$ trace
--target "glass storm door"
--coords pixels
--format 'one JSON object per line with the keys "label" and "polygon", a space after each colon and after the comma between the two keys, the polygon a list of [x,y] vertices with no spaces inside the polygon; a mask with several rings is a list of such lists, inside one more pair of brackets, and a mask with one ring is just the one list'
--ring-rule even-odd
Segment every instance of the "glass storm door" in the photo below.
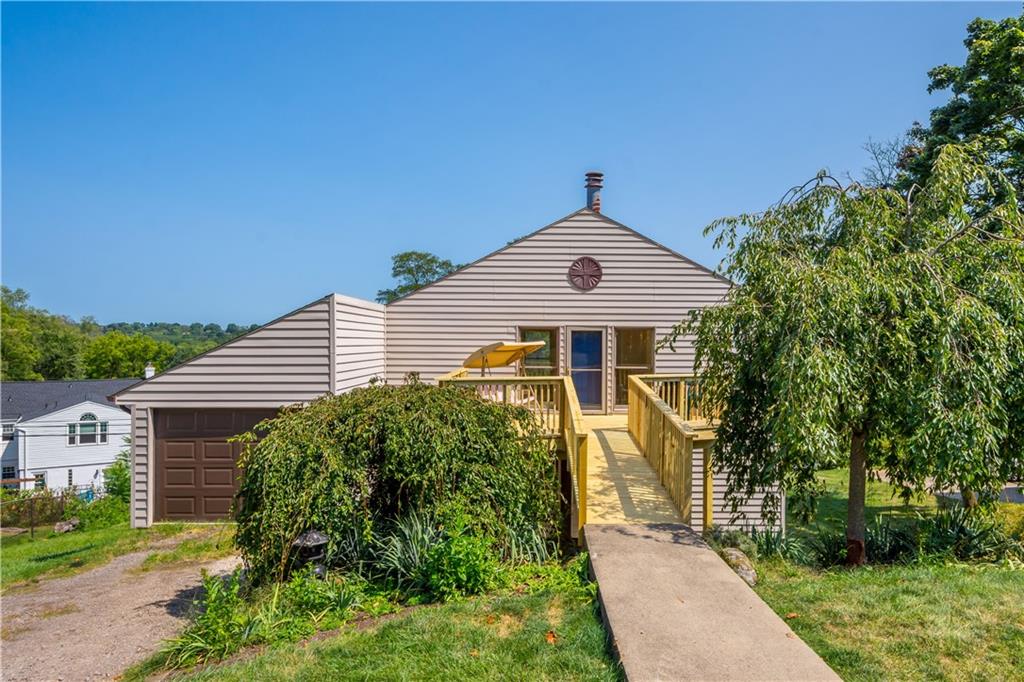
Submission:
{"label": "glass storm door", "polygon": [[570,372],[582,410],[599,411],[603,409],[603,370],[604,344],[603,332],[599,330],[570,330]]}

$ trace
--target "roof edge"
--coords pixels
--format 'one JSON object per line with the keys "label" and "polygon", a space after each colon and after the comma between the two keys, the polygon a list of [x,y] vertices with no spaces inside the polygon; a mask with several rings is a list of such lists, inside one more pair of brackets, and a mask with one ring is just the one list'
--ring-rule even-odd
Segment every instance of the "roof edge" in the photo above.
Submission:
{"label": "roof edge", "polygon": [[225,347],[232,345],[290,316],[307,309],[322,302],[333,304],[336,294],[332,292],[278,317],[258,327],[225,342],[151,377],[138,382],[107,397],[119,405],[118,399],[126,393],[189,364]]}

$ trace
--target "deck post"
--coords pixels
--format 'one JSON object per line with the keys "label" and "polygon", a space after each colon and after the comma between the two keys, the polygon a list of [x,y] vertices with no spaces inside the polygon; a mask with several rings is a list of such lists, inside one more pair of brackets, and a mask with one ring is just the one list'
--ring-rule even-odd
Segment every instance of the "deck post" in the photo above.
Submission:
{"label": "deck post", "polygon": [[712,461],[714,441],[705,441],[702,443],[703,455],[702,461],[703,473],[703,529],[706,530],[714,524],[713,514],[714,483],[713,476]]}
{"label": "deck post", "polygon": [[683,440],[681,470],[681,483],[680,512],[685,524],[692,526],[693,496],[693,438],[684,435]]}

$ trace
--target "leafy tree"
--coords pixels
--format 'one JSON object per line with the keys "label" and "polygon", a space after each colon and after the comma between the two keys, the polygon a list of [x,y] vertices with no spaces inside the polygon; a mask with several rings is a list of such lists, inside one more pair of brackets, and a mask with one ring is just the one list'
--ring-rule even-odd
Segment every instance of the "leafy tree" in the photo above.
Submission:
{"label": "leafy tree", "polygon": [[11,290],[3,285],[0,301],[0,376],[4,380],[37,380],[43,378],[36,368],[41,354],[34,342],[30,319],[25,310],[28,296],[23,289]]}
{"label": "leafy tree", "polygon": [[175,347],[167,342],[157,341],[141,334],[127,335],[117,330],[95,338],[90,341],[83,354],[83,362],[85,373],[88,378],[142,377],[147,363],[152,362],[158,371],[163,371],[170,363],[175,354]]}
{"label": "leafy tree", "polygon": [[[968,489],[988,497],[1021,466],[1024,449],[1024,225],[1013,185],[986,165],[987,148],[950,145],[939,152],[925,186],[908,194],[884,187],[844,186],[823,174],[764,212],[722,219],[706,228],[729,251],[721,269],[740,285],[731,289],[723,305],[703,310],[675,328],[672,344],[684,333],[695,333],[696,361],[705,409],[722,408],[714,466],[728,472],[728,493],[735,508],[762,488],[778,483],[804,508],[820,494],[814,472],[847,464],[850,470],[847,528],[847,563],[864,562],[866,477],[882,472],[907,496],[930,485]],[[980,216],[970,210],[980,196],[1005,198]],[[778,500],[769,495],[764,508],[769,518],[778,512]]]}
{"label": "leafy tree", "polygon": [[2,375],[5,380],[73,379],[80,377],[79,354],[86,337],[76,324],[67,318],[50,314],[46,311],[33,308],[28,305],[29,295],[23,289],[12,290],[2,287],[2,318],[0,322],[0,346],[2,357]]}
{"label": "leafy tree", "polygon": [[392,256],[392,277],[399,282],[394,288],[378,290],[377,301],[381,303],[390,303],[453,272],[461,267],[448,260],[442,259],[431,253],[419,251],[405,251]]}
{"label": "leafy tree", "polygon": [[[931,70],[929,92],[949,89],[953,93],[950,101],[932,110],[928,127],[916,123],[909,132],[912,139],[905,165],[907,172],[903,182],[904,190],[913,184],[922,185],[928,180],[942,146],[951,143],[977,143],[983,151],[988,164],[1004,174],[1016,191],[1018,202],[1024,202],[1024,15],[999,21],[977,18],[969,24],[965,44],[969,52],[964,66],[941,65]],[[1005,199],[1001,197],[994,200],[999,204]],[[986,197],[985,206],[992,202]]]}

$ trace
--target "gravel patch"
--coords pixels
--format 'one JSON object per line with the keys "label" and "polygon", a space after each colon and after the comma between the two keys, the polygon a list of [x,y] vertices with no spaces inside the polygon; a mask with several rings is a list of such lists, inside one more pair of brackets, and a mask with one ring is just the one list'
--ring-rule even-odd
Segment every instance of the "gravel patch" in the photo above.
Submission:
{"label": "gravel patch", "polygon": [[69,577],[42,581],[29,589],[6,593],[2,599],[3,638],[0,653],[3,680],[97,680],[117,677],[129,666],[149,656],[160,647],[162,640],[175,635],[184,627],[189,610],[201,587],[201,568],[218,575],[229,573],[240,563],[236,556],[205,563],[163,568],[144,572],[137,570],[154,548],[121,556],[100,567]]}

